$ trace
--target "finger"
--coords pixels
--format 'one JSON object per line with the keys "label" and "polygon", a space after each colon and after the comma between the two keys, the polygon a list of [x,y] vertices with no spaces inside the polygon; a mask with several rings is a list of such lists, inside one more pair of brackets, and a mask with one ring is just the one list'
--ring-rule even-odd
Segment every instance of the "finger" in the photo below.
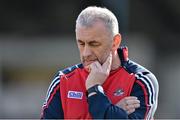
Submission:
{"label": "finger", "polygon": [[94,62],[96,66],[100,71],[102,68],[101,64],[97,61]]}
{"label": "finger", "polygon": [[117,101],[116,105],[121,106],[122,105],[126,105],[126,102],[123,100],[118,102]]}
{"label": "finger", "polygon": [[106,60],[103,64],[102,66],[103,70],[106,70],[106,72],[109,72],[111,68],[112,58],[112,53],[110,53],[110,54]]}
{"label": "finger", "polygon": [[139,108],[140,106],[140,104],[134,104],[134,108]]}
{"label": "finger", "polygon": [[131,101],[129,102],[127,101],[132,100],[137,100],[137,97],[131,96],[127,96],[129,97],[125,97],[118,102],[117,104],[126,104],[124,105],[131,103]]}
{"label": "finger", "polygon": [[85,69],[89,72],[91,72],[91,70],[90,65],[86,66],[85,65]]}
{"label": "finger", "polygon": [[132,105],[127,105],[126,108],[127,110],[131,109],[135,109],[141,106],[138,104],[130,104]]}
{"label": "finger", "polygon": [[126,100],[126,104],[139,104],[141,102],[138,100]]}
{"label": "finger", "polygon": [[127,105],[124,103],[120,103],[115,105],[125,110],[127,110],[126,107]]}
{"label": "finger", "polygon": [[130,114],[134,112],[135,110],[136,109],[131,109],[126,112],[129,114]]}
{"label": "finger", "polygon": [[134,109],[134,106],[132,105],[128,105],[124,108],[126,108],[126,110]]}
{"label": "finger", "polygon": [[97,69],[95,62],[91,63],[89,66],[90,70],[93,70]]}
{"label": "finger", "polygon": [[139,99],[137,97],[133,96],[127,96],[129,97],[125,97],[124,99],[129,100],[134,100]]}

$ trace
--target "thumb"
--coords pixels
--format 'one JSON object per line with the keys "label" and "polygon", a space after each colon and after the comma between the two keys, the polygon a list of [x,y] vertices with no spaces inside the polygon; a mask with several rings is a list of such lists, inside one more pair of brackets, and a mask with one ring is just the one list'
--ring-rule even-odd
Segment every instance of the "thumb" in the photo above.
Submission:
{"label": "thumb", "polygon": [[103,70],[104,70],[108,73],[109,73],[111,69],[112,59],[112,53],[110,53],[106,60],[103,64],[102,66]]}

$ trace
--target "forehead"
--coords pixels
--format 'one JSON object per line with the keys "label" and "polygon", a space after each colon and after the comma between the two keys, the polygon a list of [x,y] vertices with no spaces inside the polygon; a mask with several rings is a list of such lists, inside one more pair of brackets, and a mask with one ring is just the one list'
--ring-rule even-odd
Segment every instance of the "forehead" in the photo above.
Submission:
{"label": "forehead", "polygon": [[110,33],[107,28],[103,22],[97,21],[99,22],[96,22],[90,26],[80,25],[81,24],[76,25],[76,38],[79,39],[83,39],[81,40],[86,39],[96,39],[105,37],[109,37],[110,35]]}

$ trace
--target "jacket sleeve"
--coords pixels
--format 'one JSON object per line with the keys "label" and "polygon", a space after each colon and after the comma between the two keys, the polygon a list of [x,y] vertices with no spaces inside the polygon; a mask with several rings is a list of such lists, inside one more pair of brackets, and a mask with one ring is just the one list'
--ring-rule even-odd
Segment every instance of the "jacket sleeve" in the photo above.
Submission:
{"label": "jacket sleeve", "polygon": [[122,109],[112,104],[111,102],[106,95],[100,92],[97,92],[96,94],[89,97],[88,96],[89,111],[93,119],[126,119],[128,117],[126,112]]}
{"label": "jacket sleeve", "polygon": [[133,113],[128,116],[131,119],[153,119],[157,106],[158,100],[158,95],[159,87],[157,81],[155,77],[152,73],[140,72],[136,74],[136,78],[131,94],[131,96],[136,96],[140,101],[140,107],[133,112]]}
{"label": "jacket sleeve", "polygon": [[41,119],[62,119],[64,117],[63,114],[62,104],[60,100],[60,81],[59,74],[57,74],[53,81],[51,83],[48,89],[48,90],[45,101],[42,108],[41,115]]}

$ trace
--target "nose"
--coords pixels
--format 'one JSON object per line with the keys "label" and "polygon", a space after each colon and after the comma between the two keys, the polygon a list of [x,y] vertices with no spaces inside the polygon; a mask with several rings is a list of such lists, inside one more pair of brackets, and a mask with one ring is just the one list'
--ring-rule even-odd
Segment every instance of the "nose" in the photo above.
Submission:
{"label": "nose", "polygon": [[90,56],[92,53],[92,52],[88,45],[85,45],[83,52],[83,56],[86,57]]}

